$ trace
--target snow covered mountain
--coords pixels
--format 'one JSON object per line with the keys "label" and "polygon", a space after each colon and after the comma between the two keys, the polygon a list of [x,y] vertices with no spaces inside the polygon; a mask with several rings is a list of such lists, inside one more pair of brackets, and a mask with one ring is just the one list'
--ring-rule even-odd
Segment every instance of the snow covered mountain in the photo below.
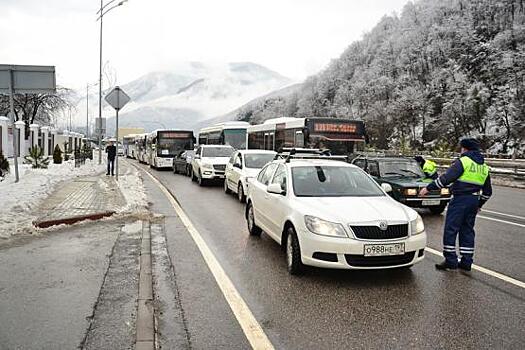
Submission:
{"label": "snow covered mountain", "polygon": [[[197,62],[182,64],[172,71],[162,71],[149,73],[121,87],[131,98],[131,102],[122,111],[118,120],[121,127],[143,127],[147,130],[152,130],[158,128],[171,128],[192,129],[205,120],[225,114],[258,97],[291,84],[291,80],[263,66],[251,62],[219,64],[208,64]],[[108,118],[107,123],[108,134],[112,134],[114,130],[114,118]],[[115,114],[107,104],[103,109],[106,116]]]}

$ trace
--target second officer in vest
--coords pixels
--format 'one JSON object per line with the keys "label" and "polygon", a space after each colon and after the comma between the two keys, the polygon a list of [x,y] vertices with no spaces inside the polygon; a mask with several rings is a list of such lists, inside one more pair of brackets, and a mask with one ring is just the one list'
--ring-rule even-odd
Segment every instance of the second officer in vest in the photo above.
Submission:
{"label": "second officer in vest", "polygon": [[[476,216],[478,212],[492,194],[491,180],[489,174],[489,167],[485,164],[484,159],[480,151],[480,144],[476,139],[468,138],[460,141],[461,155],[450,167],[446,172],[420,191],[420,196],[424,196],[431,190],[436,190],[451,185],[451,190],[453,197],[449,204],[446,216],[443,239],[443,253],[446,261],[435,265],[438,270],[453,270],[459,268],[470,272],[473,261],[475,234],[474,228]],[[459,250],[461,259],[459,262],[456,252],[456,239],[459,234]]]}

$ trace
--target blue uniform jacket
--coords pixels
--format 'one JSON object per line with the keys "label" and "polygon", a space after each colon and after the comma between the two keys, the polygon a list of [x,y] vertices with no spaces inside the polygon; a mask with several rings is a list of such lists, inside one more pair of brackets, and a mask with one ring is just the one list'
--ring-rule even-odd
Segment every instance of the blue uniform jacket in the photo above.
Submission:
{"label": "blue uniform jacket", "polygon": [[[472,194],[477,192],[481,192],[480,202],[479,207],[482,207],[492,194],[492,189],[490,175],[487,178],[483,186],[473,184],[459,181],[455,181],[463,174],[464,169],[460,160],[456,159],[445,173],[439,177],[427,186],[427,189],[431,191],[450,186],[453,195],[459,195]],[[479,164],[484,164],[484,156],[478,151],[467,151],[460,156],[467,156],[475,162]]]}

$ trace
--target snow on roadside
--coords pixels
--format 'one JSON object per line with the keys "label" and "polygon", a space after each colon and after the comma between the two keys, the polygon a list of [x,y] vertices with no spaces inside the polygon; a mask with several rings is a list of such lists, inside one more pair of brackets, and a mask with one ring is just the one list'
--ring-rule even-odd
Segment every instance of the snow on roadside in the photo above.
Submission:
{"label": "snow on roadside", "polygon": [[117,211],[118,214],[137,213],[143,213],[147,211],[147,197],[144,185],[138,170],[132,166],[128,165],[122,168],[125,169],[124,173],[119,175],[118,186],[126,201],[126,205]]}
{"label": "snow on roadside", "polygon": [[43,200],[49,196],[57,185],[63,181],[73,179],[80,176],[89,176],[98,175],[104,172],[104,164],[99,165],[95,162],[87,159],[85,164],[77,168],[74,165],[74,161],[70,161],[59,164],[50,164],[48,169],[32,169],[30,165],[24,164],[20,166],[20,182],[14,183],[14,174],[10,173],[4,180],[0,182],[0,238],[7,238],[14,234],[28,231],[31,227],[31,222],[33,218],[33,212]]}

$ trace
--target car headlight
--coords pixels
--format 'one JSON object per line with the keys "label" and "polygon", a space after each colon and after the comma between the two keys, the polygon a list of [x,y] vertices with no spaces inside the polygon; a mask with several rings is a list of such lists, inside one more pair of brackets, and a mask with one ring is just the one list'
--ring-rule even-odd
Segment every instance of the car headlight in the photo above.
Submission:
{"label": "car headlight", "polygon": [[416,189],[412,188],[408,188],[410,189],[405,189],[405,194],[410,196],[414,196],[418,193]]}
{"label": "car headlight", "polygon": [[442,188],[441,191],[441,195],[449,195],[450,193],[450,192],[449,188]]}
{"label": "car headlight", "polygon": [[202,163],[201,166],[203,168],[212,169],[213,167],[213,165],[208,163]]}
{"label": "car headlight", "polygon": [[306,215],[304,218],[305,220],[305,224],[309,231],[315,234],[326,236],[343,237],[348,237],[344,229],[343,225],[323,220],[314,216],[310,216]]}
{"label": "car headlight", "polygon": [[411,235],[416,235],[421,233],[425,231],[424,223],[423,220],[419,214],[418,214],[416,219],[410,222],[411,231]]}

